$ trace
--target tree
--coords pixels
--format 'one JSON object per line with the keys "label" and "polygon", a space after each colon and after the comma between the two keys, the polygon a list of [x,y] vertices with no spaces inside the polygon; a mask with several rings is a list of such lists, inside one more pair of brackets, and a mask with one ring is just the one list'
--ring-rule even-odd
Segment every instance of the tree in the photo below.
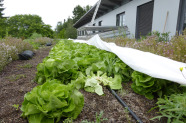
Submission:
{"label": "tree", "polygon": [[75,23],[87,12],[79,5],[78,5],[74,8],[73,13],[73,23]]}
{"label": "tree", "polygon": [[84,7],[82,7],[79,5],[75,7],[73,11],[73,16],[71,19],[70,17],[66,20],[68,21],[64,20],[63,24],[62,22],[58,22],[55,30],[55,34],[57,37],[58,38],[75,38],[73,39],[77,38],[77,30],[72,26],[88,11],[90,11],[88,10],[92,7],[88,5]]}
{"label": "tree", "polygon": [[37,15],[32,15],[28,14],[30,15],[17,15],[13,16],[8,19],[8,32],[11,36],[21,38],[27,38],[31,36],[33,32],[34,33],[35,32],[42,35],[43,36],[53,38],[53,30],[52,30],[50,25],[46,25],[42,20],[42,18]]}
{"label": "tree", "polygon": [[63,25],[62,22],[58,22],[55,30],[56,32],[57,33],[61,33],[59,32],[63,29]]}
{"label": "tree", "polygon": [[0,18],[3,18],[4,13],[3,15],[2,11],[3,12],[5,8],[3,8],[3,5],[5,4],[1,3],[5,0],[0,0]]}
{"label": "tree", "polygon": [[0,18],[0,38],[4,38],[6,35],[7,28],[5,27],[7,27],[6,18]]}
{"label": "tree", "polygon": [[65,31],[65,37],[68,38],[76,39],[77,37],[77,31],[73,26],[73,19],[69,18],[67,22],[67,27]]}
{"label": "tree", "polygon": [[5,8],[2,6],[5,4],[1,3],[5,0],[0,0],[0,38],[4,38],[6,35],[7,25],[6,20],[8,20],[4,17],[2,16],[5,15],[1,12],[3,12]]}
{"label": "tree", "polygon": [[84,7],[82,7],[79,5],[78,5],[74,8],[73,13],[73,23],[75,24],[84,14],[90,10],[91,6],[88,5]]}
{"label": "tree", "polygon": [[88,12],[90,10],[92,6],[88,5],[84,7],[85,12]]}
{"label": "tree", "polygon": [[65,33],[66,35],[66,30],[64,28],[59,32],[58,37],[58,38],[63,39],[67,38],[66,37]]}

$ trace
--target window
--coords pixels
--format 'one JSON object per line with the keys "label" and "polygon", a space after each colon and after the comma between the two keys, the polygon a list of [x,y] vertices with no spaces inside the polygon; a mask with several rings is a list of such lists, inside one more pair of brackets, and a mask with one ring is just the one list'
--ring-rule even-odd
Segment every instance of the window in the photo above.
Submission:
{"label": "window", "polygon": [[101,26],[102,26],[102,21],[99,21],[98,25]]}
{"label": "window", "polygon": [[[100,26],[102,26],[102,21],[99,21],[98,24]],[[100,29],[99,32],[101,32]]]}
{"label": "window", "polygon": [[81,36],[81,31],[78,31],[78,36]]}
{"label": "window", "polygon": [[185,10],[184,19],[183,30],[185,30],[186,28],[186,12]]}
{"label": "window", "polygon": [[148,34],[152,31],[153,15],[154,7],[154,1],[149,1],[151,2],[148,2],[139,6],[137,6],[136,22],[136,32],[135,36],[137,40],[138,39],[142,36],[146,36]]}
{"label": "window", "polygon": [[84,31],[82,31],[82,36],[84,36]]}
{"label": "window", "polygon": [[183,30],[185,30],[186,28],[186,6],[185,8],[186,4],[186,1],[184,0],[180,0],[180,4],[179,9],[178,19],[177,28],[178,34],[182,34]]}
{"label": "window", "polygon": [[[95,26],[95,23],[92,25]],[[95,33],[95,31],[92,32]]]}
{"label": "window", "polygon": [[116,26],[125,26],[126,25],[125,20],[125,12],[121,12],[123,13],[117,14],[116,19]]}

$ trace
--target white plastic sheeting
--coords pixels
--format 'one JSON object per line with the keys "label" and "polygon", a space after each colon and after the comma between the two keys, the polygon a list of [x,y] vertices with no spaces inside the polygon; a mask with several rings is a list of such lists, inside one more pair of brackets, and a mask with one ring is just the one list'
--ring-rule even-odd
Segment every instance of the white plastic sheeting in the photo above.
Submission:
{"label": "white plastic sheeting", "polygon": [[107,51],[112,52],[118,56],[122,61],[133,69],[153,77],[156,78],[164,79],[168,80],[184,85],[186,85],[186,79],[185,77],[184,79],[184,74],[186,78],[186,70],[184,68],[181,74],[180,67],[186,67],[186,63],[178,62],[164,57],[147,52],[145,52],[138,50],[130,48],[117,46],[113,43],[109,43],[105,42],[100,39],[99,35],[95,35],[95,36],[88,40],[89,41],[79,40],[74,40],[74,42],[85,43],[96,46],[96,47]]}

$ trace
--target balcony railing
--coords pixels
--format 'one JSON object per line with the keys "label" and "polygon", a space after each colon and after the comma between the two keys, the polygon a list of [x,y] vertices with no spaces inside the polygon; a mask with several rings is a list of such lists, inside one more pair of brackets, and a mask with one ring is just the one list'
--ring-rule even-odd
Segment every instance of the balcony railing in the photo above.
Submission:
{"label": "balcony railing", "polygon": [[115,26],[84,26],[86,27],[82,27],[78,29],[78,39],[85,39],[83,40],[89,39],[95,35],[97,34],[102,38],[110,38],[118,36],[126,36],[130,34],[128,30],[127,26],[121,26],[123,27]]}

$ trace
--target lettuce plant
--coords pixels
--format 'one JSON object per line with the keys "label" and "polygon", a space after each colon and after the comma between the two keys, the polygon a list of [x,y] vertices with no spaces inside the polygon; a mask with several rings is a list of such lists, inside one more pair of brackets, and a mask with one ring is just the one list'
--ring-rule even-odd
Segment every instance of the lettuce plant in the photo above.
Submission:
{"label": "lettuce plant", "polygon": [[121,75],[122,81],[127,81],[131,79],[131,74],[133,70],[120,60],[115,54],[105,51],[99,49],[93,46],[88,45],[86,44],[74,43],[71,41],[63,40],[58,43],[55,47],[53,47],[49,54],[49,56],[44,59],[42,64],[41,62],[37,67],[37,75],[36,79],[39,84],[43,84],[46,80],[51,79],[56,79],[60,80],[64,84],[72,83],[71,82],[71,80],[76,80],[78,77],[79,72],[83,73],[86,76],[90,75],[91,71],[92,72],[96,73],[98,71],[102,71],[102,72],[107,74],[107,76],[112,77],[114,77],[116,73],[117,74]]}
{"label": "lettuce plant", "polygon": [[142,73],[135,71],[132,74],[132,79],[133,83],[132,83],[131,87],[133,90],[135,92],[141,95],[143,95],[147,98],[149,99],[153,99],[154,98],[154,94],[156,91],[156,93],[160,92],[162,88],[165,83],[165,80],[157,79]]}
{"label": "lettuce plant", "polygon": [[83,96],[78,90],[74,89],[74,85],[73,84],[65,85],[61,84],[61,82],[56,80],[51,80],[53,81],[48,81],[42,85],[36,86],[32,91],[25,94],[24,101],[21,108],[22,112],[22,117],[27,118],[28,118],[29,123],[54,123],[54,121],[59,122],[61,117],[70,117],[75,120],[80,113],[81,112],[84,105],[84,98]]}

